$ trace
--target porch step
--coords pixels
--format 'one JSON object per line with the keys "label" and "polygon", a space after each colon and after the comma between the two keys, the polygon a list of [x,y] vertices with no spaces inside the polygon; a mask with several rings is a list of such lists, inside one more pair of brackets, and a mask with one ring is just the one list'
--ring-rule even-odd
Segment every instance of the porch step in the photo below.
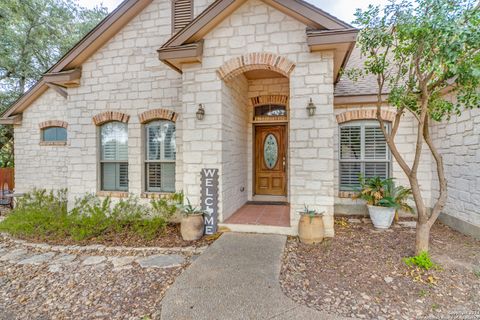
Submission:
{"label": "porch step", "polygon": [[251,233],[268,234],[272,234],[289,235],[294,236],[298,234],[296,228],[290,227],[269,226],[265,225],[242,224],[220,223],[219,226],[221,230],[225,231],[227,230],[233,232]]}

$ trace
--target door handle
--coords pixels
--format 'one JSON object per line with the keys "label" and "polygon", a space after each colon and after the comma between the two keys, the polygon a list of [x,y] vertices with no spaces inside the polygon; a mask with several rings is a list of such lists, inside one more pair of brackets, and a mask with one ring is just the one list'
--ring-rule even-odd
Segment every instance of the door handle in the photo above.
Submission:
{"label": "door handle", "polygon": [[283,169],[285,172],[286,166],[286,158],[284,155],[283,160]]}

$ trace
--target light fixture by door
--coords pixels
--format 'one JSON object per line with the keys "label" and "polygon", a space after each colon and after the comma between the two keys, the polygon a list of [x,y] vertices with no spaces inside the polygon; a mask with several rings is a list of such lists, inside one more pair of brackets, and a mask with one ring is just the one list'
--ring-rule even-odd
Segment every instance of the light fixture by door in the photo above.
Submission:
{"label": "light fixture by door", "polygon": [[196,118],[199,120],[203,120],[205,115],[205,111],[204,106],[203,104],[199,104],[199,107],[196,113]]}
{"label": "light fixture by door", "polygon": [[312,117],[314,116],[316,111],[316,107],[312,100],[312,98],[310,98],[310,100],[307,106],[307,109],[306,107],[309,116]]}

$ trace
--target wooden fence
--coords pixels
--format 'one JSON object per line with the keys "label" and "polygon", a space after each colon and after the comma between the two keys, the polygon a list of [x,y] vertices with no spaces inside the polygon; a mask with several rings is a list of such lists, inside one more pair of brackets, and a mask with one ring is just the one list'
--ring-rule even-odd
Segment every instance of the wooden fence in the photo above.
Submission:
{"label": "wooden fence", "polygon": [[13,190],[14,188],[14,168],[0,168],[0,189],[3,190]]}

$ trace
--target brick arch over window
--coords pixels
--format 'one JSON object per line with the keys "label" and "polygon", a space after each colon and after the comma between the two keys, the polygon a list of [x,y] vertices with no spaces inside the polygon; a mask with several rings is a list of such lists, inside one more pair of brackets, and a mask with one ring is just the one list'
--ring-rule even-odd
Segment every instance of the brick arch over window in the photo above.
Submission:
{"label": "brick arch over window", "polygon": [[166,109],[158,108],[160,109],[155,109],[146,111],[140,114],[139,113],[139,117],[140,123],[144,124],[154,120],[168,120],[174,122],[176,122],[178,115],[178,114],[173,111]]}
{"label": "brick arch over window", "polygon": [[[347,111],[337,115],[336,118],[339,124],[351,121],[360,120],[366,120],[373,119],[373,120],[377,119],[376,110],[371,109],[369,110],[357,110]],[[383,118],[385,121],[394,122],[396,113],[391,111],[385,111],[381,111],[382,120]]]}
{"label": "brick arch over window", "polygon": [[94,116],[92,120],[95,125],[99,126],[105,123],[113,121],[117,121],[125,123],[128,123],[130,116],[127,114],[121,112],[113,111],[106,111],[108,112],[103,112]]}
{"label": "brick arch over window", "polygon": [[227,81],[242,73],[253,70],[267,70],[274,71],[288,77],[295,67],[295,64],[286,58],[272,53],[250,53],[245,55],[231,59],[224,63],[217,71],[221,79]]}
{"label": "brick arch over window", "polygon": [[46,121],[39,123],[39,127],[40,129],[44,129],[52,127],[59,127],[66,128],[68,127],[68,123],[64,121],[58,120],[49,120],[47,121]]}
{"label": "brick arch over window", "polygon": [[251,102],[254,107],[264,105],[273,104],[287,106],[288,104],[289,97],[286,95],[261,95],[263,96],[259,96],[251,98]]}

